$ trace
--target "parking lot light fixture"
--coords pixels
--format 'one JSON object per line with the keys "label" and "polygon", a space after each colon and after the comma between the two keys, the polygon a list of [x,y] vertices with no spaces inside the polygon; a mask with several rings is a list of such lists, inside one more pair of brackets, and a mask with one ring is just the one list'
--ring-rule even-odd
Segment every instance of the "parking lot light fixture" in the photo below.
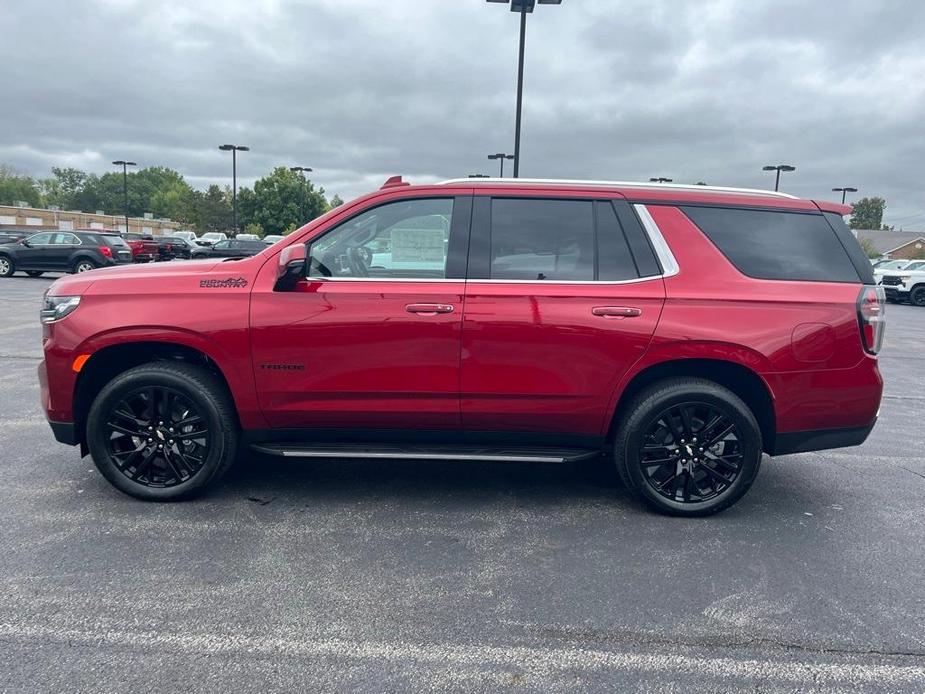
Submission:
{"label": "parking lot light fixture", "polygon": [[249,147],[245,146],[229,144],[225,144],[218,147],[223,151],[231,151],[233,159],[233,229],[236,236],[238,230],[236,196],[236,155],[237,151],[249,151]]}
{"label": "parking lot light fixture", "polygon": [[563,0],[486,0],[490,3],[510,4],[510,11],[520,13],[520,31],[517,86],[514,155],[514,178],[519,178],[520,162],[521,125],[523,86],[524,59],[527,14],[532,13],[536,5],[560,5]]}
{"label": "parking lot light fixture", "polygon": [[500,177],[503,178],[504,176],[504,163],[505,159],[512,160],[514,159],[514,155],[510,155],[505,153],[497,153],[495,154],[491,154],[486,157],[490,160],[500,160]]}
{"label": "parking lot light fixture", "polygon": [[842,192],[842,204],[846,204],[846,194],[850,192],[853,193],[858,191],[858,189],[854,187],[837,187],[832,189],[833,192]]}
{"label": "parking lot light fixture", "polygon": [[791,172],[796,170],[795,166],[783,164],[777,165],[767,165],[762,168],[763,171],[776,171],[775,186],[774,191],[779,191],[780,176],[781,172]]}
{"label": "parking lot light fixture", "polygon": [[129,231],[128,197],[127,192],[127,166],[137,166],[136,162],[121,160],[111,162],[114,165],[123,167],[123,183],[124,205],[125,227],[125,232]]}
{"label": "parking lot light fixture", "polygon": [[305,197],[305,181],[306,183],[305,173],[314,171],[311,167],[293,166],[288,170],[299,174],[300,178],[300,220],[303,224],[305,221],[305,213],[304,209]]}

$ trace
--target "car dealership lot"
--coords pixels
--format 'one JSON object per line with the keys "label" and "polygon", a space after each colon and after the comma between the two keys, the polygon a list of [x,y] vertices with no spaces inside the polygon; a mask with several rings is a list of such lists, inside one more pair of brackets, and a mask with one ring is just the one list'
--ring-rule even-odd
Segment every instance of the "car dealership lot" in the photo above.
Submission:
{"label": "car dealership lot", "polygon": [[887,382],[880,423],[864,447],[768,459],[751,492],[731,510],[710,519],[686,520],[656,516],[629,500],[611,471],[598,463],[562,466],[403,462],[296,462],[250,458],[202,500],[170,505],[149,505],[118,494],[78,452],[55,443],[39,409],[35,368],[40,355],[39,300],[50,280],[18,277],[0,281],[0,349],[5,368],[0,373],[0,559],[0,690],[129,690],[133,688],[254,691],[312,689],[557,689],[635,687],[663,690],[922,690],[925,686],[925,511],[925,348],[925,309],[891,305],[881,367]]}

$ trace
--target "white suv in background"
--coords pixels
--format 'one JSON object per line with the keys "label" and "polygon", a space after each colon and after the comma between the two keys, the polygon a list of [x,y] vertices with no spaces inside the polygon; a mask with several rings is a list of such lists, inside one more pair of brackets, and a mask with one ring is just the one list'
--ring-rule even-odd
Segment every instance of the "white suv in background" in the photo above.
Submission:
{"label": "white suv in background", "polygon": [[904,263],[900,269],[888,270],[878,279],[883,287],[888,301],[895,302],[906,300],[917,306],[925,306],[925,260],[915,260]]}

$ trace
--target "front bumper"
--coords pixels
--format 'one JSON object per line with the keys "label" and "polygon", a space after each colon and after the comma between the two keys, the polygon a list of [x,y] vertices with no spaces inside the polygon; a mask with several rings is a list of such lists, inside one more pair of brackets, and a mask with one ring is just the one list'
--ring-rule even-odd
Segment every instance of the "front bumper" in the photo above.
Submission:
{"label": "front bumper", "polygon": [[75,423],[69,422],[56,422],[49,420],[49,424],[57,441],[63,444],[72,445],[77,445],[81,442],[77,434]]}
{"label": "front bumper", "polygon": [[893,286],[881,285],[883,288],[887,299],[896,301],[908,299],[910,294],[903,285]]}

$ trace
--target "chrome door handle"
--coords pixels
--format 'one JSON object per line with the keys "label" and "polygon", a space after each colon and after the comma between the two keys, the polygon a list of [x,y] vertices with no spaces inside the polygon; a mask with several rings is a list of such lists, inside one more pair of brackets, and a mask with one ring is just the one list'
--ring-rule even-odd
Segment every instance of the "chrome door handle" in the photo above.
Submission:
{"label": "chrome door handle", "polygon": [[599,306],[592,308],[592,314],[596,316],[608,318],[631,318],[641,316],[642,310],[635,307],[609,306]]}
{"label": "chrome door handle", "polygon": [[423,303],[421,304],[409,304],[405,306],[405,310],[410,313],[428,316],[451,313],[455,310],[454,306],[449,304],[429,304]]}

